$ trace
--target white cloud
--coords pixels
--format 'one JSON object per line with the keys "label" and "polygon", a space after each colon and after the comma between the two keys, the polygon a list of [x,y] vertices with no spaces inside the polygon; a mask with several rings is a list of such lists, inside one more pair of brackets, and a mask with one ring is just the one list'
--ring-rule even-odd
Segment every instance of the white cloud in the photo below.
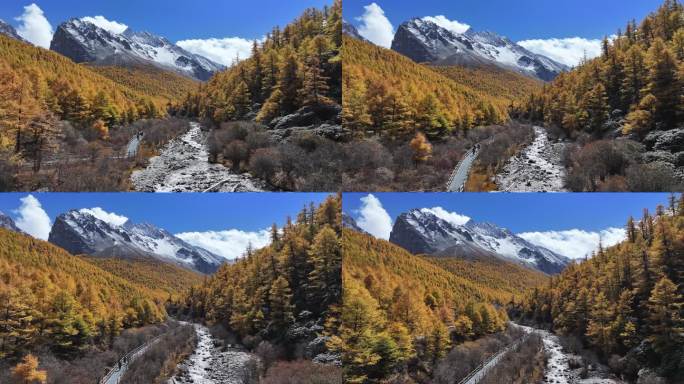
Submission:
{"label": "white cloud", "polygon": [[366,232],[378,238],[385,239],[389,239],[393,224],[391,218],[378,199],[373,194],[369,194],[366,196],[361,198],[362,205],[358,211],[359,216],[357,220],[357,225]]}
{"label": "white cloud", "polygon": [[424,212],[431,213],[439,218],[448,222],[456,226],[461,226],[467,223],[471,218],[454,212],[450,212],[446,210],[441,207],[435,207],[433,208],[424,208],[420,210]]}
{"label": "white cloud", "polygon": [[253,41],[238,37],[229,37],[227,38],[193,39],[178,41],[177,45],[192,53],[206,57],[215,62],[228,66],[232,65],[237,56],[241,60],[245,59],[251,56]]}
{"label": "white cloud", "polygon": [[518,236],[536,245],[544,247],[557,253],[573,259],[583,258],[586,256],[591,256],[591,253],[597,250],[600,242],[605,248],[614,245],[622,241],[627,237],[624,228],[618,228],[612,227],[598,232],[592,232],[576,229],[561,231],[535,232],[530,232],[518,234]]}
{"label": "white cloud", "polygon": [[568,38],[534,39],[521,41],[517,43],[532,52],[546,56],[554,60],[572,67],[578,66],[583,58],[592,59],[601,55],[601,45],[602,41],[599,39],[588,39],[576,37]]}
{"label": "white cloud", "polygon": [[41,8],[34,3],[24,7],[24,13],[20,16],[14,19],[20,22],[16,32],[26,40],[37,46],[49,49],[53,34],[52,26],[45,16]]}
{"label": "white cloud", "polygon": [[254,249],[258,249],[268,245],[271,241],[269,228],[256,232],[248,232],[236,229],[230,229],[222,231],[194,232],[189,232],[176,234],[175,236],[191,244],[205,249],[227,259],[232,260],[242,256],[250,243]]}
{"label": "white cloud", "polygon": [[465,32],[470,29],[470,25],[454,20],[450,20],[443,15],[439,15],[435,16],[431,16],[423,17],[422,20],[432,22],[445,29],[457,34],[461,34]]}
{"label": "white cloud", "polygon": [[362,16],[355,18],[362,23],[358,27],[359,34],[368,40],[375,44],[386,48],[390,48],[394,35],[394,28],[385,15],[384,10],[374,2],[364,7],[364,12]]}
{"label": "white cloud", "polygon": [[81,18],[82,21],[88,22],[93,24],[112,33],[116,34],[120,34],[124,32],[129,27],[125,24],[115,21],[111,21],[100,15],[92,17],[90,16]]}
{"label": "white cloud", "polygon": [[94,217],[111,225],[120,226],[124,224],[128,221],[127,217],[113,213],[108,212],[99,207],[87,209],[80,209],[79,212],[92,215]]}
{"label": "white cloud", "polygon": [[41,203],[33,195],[29,195],[20,199],[21,203],[20,207],[13,212],[18,216],[15,222],[17,227],[26,233],[38,239],[47,240],[52,226],[50,218],[42,207]]}

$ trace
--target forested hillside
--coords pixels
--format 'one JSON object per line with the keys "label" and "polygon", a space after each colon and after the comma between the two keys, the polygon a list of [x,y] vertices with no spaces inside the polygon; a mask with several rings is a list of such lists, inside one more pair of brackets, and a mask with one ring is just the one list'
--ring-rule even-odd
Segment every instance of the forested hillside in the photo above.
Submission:
{"label": "forested hillside", "polygon": [[629,22],[624,31],[618,31],[614,40],[604,39],[602,55],[595,59],[587,61],[571,72],[562,74],[541,92],[530,96],[519,111],[521,116],[534,120],[544,120],[547,124],[561,127],[572,136],[583,131],[600,137],[619,128],[625,133],[633,133],[642,138],[650,131],[674,128],[684,120],[684,8],[678,0],[666,0],[661,7],[638,24],[634,21]]}
{"label": "forested hillside", "polygon": [[541,83],[521,75],[494,68],[470,69],[455,67],[438,68],[418,64],[400,54],[345,35],[343,50],[344,59],[343,88],[344,92],[343,115],[345,124],[359,136],[364,136],[368,133],[376,133],[386,137],[406,139],[413,135],[417,130],[426,132],[430,138],[439,138],[458,129],[463,131],[476,126],[503,123],[508,119],[508,108],[513,100],[540,87]]}
{"label": "forested hillside", "polygon": [[268,34],[263,42],[255,42],[250,58],[236,63],[230,68],[217,74],[196,93],[190,94],[178,107],[179,114],[206,118],[216,123],[254,118],[263,123],[270,123],[274,118],[292,113],[303,107],[308,107],[323,119],[329,119],[338,113],[335,106],[341,103],[340,81],[342,70],[342,61],[340,55],[342,18],[342,1],[336,0],[333,6],[320,10],[312,8],[307,10],[297,19],[282,29],[276,27]]}
{"label": "forested hillside", "polygon": [[76,64],[69,59],[56,53],[15,40],[2,35],[0,39],[0,124],[3,128],[0,132],[0,144],[4,147],[14,147],[18,150],[36,151],[52,144],[57,133],[56,125],[58,120],[66,120],[83,129],[92,129],[103,138],[109,136],[108,128],[120,123],[133,121],[140,118],[161,116],[166,101],[155,96],[138,92],[95,73],[87,67]]}
{"label": "forested hillside", "polygon": [[148,258],[132,258],[128,259],[113,257],[89,257],[83,256],[84,260],[91,263],[108,272],[114,275],[155,292],[159,296],[166,298],[180,295],[184,293],[193,286],[201,283],[206,276],[194,271],[172,264],[162,262],[156,259]]}
{"label": "forested hillside", "polygon": [[118,84],[123,85],[135,91],[152,97],[160,102],[173,103],[178,102],[184,98],[188,93],[197,91],[199,87],[200,82],[173,72],[163,70],[150,66],[144,66],[139,66],[122,67],[112,66],[89,66],[90,69],[99,74],[112,80]]}
{"label": "forested hillside", "polygon": [[684,377],[684,197],[677,202],[673,196],[669,208],[658,207],[654,217],[646,209],[640,221],[629,219],[626,226],[628,240],[613,247],[599,250],[592,258],[568,267],[561,275],[552,279],[549,284],[531,292],[522,303],[513,306],[513,310],[538,323],[550,323],[556,333],[573,336],[597,352],[604,362],[608,362],[614,371],[629,378],[635,378],[640,368],[654,367],[660,375],[669,377],[679,383]]}
{"label": "forested hillside", "polygon": [[175,304],[174,312],[215,325],[220,325],[240,338],[248,348],[255,348],[263,339],[285,349],[285,355],[279,358],[314,357],[303,355],[298,344],[310,342],[322,330],[326,318],[330,316],[331,323],[335,323],[333,307],[339,305],[342,287],[340,270],[342,258],[339,236],[341,225],[341,197],[330,197],[318,207],[311,206],[302,210],[294,221],[289,220],[285,226],[279,229],[274,225],[272,229],[272,241],[269,246],[256,250],[248,249],[244,257],[231,264],[225,264],[204,283],[193,288]]}
{"label": "forested hillside", "polygon": [[[450,348],[457,344],[503,330],[508,317],[501,306],[515,296],[521,296],[525,290],[545,281],[543,274],[501,262],[501,268],[489,266],[479,269],[479,262],[472,263],[461,260],[437,260],[413,255],[392,243],[346,229],[343,232],[343,269],[344,293],[341,324],[334,344],[344,355],[343,361],[349,382],[362,383],[380,382],[394,374],[407,371],[411,374],[429,374],[441,358],[445,357]],[[520,286],[507,282],[507,278],[522,282]]]}
{"label": "forested hillside", "polygon": [[0,228],[0,340],[0,359],[14,360],[28,353],[47,347],[55,356],[67,359],[77,357],[89,348],[110,343],[123,329],[161,322],[165,318],[164,293],[147,289],[113,275],[49,243]]}

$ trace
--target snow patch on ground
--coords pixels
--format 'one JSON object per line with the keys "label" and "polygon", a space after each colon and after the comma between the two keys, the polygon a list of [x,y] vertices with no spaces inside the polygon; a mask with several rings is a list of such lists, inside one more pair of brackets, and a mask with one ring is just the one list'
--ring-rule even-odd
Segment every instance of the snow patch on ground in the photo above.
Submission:
{"label": "snow patch on ground", "polygon": [[564,192],[566,173],[561,161],[561,154],[564,144],[560,143],[553,144],[549,141],[547,132],[541,127],[534,126],[535,141],[517,155],[509,159],[502,172],[496,176],[496,183],[500,191],[509,192]]}
{"label": "snow patch on ground", "polygon": [[209,155],[206,143],[208,135],[202,131],[198,123],[191,123],[191,129],[186,133],[168,143],[162,150],[161,154],[150,159],[149,165],[146,169],[134,171],[131,177],[135,190],[146,192],[202,192],[211,188],[211,192],[251,192],[264,191],[266,187],[264,182],[247,174],[237,174],[220,164],[212,164],[208,162]]}
{"label": "snow patch on ground", "polygon": [[223,350],[217,346],[207,327],[195,323],[194,327],[198,337],[198,343],[193,354],[178,366],[179,374],[169,379],[168,384],[244,384],[249,377],[250,362],[256,362],[256,357],[249,353],[235,349]]}

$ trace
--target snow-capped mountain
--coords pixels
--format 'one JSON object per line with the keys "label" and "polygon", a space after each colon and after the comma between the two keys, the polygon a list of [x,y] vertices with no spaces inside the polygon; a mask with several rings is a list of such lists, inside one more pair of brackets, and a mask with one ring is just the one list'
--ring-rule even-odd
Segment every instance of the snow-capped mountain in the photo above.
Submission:
{"label": "snow-capped mountain", "polygon": [[225,68],[202,56],[191,53],[163,38],[147,32],[138,32],[128,29],[119,35],[101,28],[90,22],[79,19],[72,19],[58,26],[51,43],[51,49],[79,63],[85,62],[100,65],[132,66],[139,65],[151,65],[201,80],[207,80],[216,72]]}
{"label": "snow-capped mountain", "polygon": [[134,224],[129,221],[121,225],[111,224],[101,220],[84,210],[73,210],[57,217],[51,230],[48,241],[63,248],[74,255],[83,254],[112,257],[151,257],[183,266],[204,273],[214,273],[224,260],[220,257],[202,248],[191,245],[167,232],[150,224]]}
{"label": "snow-capped mountain", "polygon": [[454,65],[471,66],[494,65],[546,81],[552,80],[560,73],[570,68],[547,57],[533,53],[505,37],[500,36],[493,32],[469,30],[463,33],[456,33],[440,26],[432,21],[419,18],[415,18],[402,24],[395,34],[392,44],[392,49],[420,63],[431,63],[437,65]]}
{"label": "snow-capped mountain", "polygon": [[24,42],[26,42],[27,41],[20,36],[19,36],[15,28],[11,25],[0,19],[0,34],[2,34],[14,39]]}
{"label": "snow-capped mountain", "polygon": [[366,39],[362,36],[360,34],[355,26],[349,23],[345,20],[343,20],[342,32],[347,35],[351,37],[355,38],[359,40],[366,41]]}
{"label": "snow-capped mountain", "polygon": [[343,227],[359,232],[363,233],[367,233],[362,229],[360,228],[355,220],[351,216],[346,213],[342,212],[342,223]]}
{"label": "snow-capped mountain", "polygon": [[7,215],[2,212],[0,212],[0,228],[4,228],[12,231],[20,233],[24,233],[22,230],[17,227],[13,219]]}
{"label": "snow-capped mountain", "polygon": [[429,254],[441,256],[454,256],[467,258],[494,257],[518,263],[548,273],[559,273],[571,260],[545,248],[533,244],[517,236],[507,229],[501,228],[489,223],[479,223],[471,220],[460,226],[438,217],[430,209],[414,209],[399,216],[395,222],[389,240],[415,254]]}

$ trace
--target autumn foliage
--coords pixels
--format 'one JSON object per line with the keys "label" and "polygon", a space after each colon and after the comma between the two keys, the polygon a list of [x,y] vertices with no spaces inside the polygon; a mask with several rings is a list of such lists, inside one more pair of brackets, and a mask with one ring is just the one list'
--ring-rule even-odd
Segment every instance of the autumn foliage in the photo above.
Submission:
{"label": "autumn foliage", "polygon": [[341,104],[340,80],[342,71],[342,64],[340,55],[342,6],[341,1],[337,0],[332,7],[326,7],[321,10],[312,8],[307,10],[297,19],[282,29],[276,26],[261,43],[254,42],[251,57],[235,63],[228,69],[215,75],[196,92],[191,93],[173,110],[181,115],[205,118],[216,123],[254,118],[261,123],[268,123],[275,118],[292,113],[305,106],[315,109],[325,109],[332,104]]}
{"label": "autumn foliage", "polygon": [[[626,226],[627,240],[615,246],[600,250],[588,260],[570,266],[547,285],[531,291],[524,301],[513,306],[514,310],[539,323],[551,323],[556,333],[574,336],[597,351],[604,360],[616,355],[614,368],[629,377],[635,377],[638,369],[645,366],[657,368],[663,375],[682,380],[684,368],[684,257],[684,200],[677,201],[673,196],[669,208],[658,207],[654,217],[646,210],[638,222],[630,218]],[[638,346],[641,352],[636,355],[631,351]]]}
{"label": "autumn foliage", "polygon": [[678,0],[666,0],[661,7],[638,24],[634,20],[628,23],[624,32],[620,30],[613,41],[604,38],[601,57],[583,62],[573,71],[562,74],[541,92],[530,95],[516,113],[520,116],[563,128],[571,137],[585,131],[598,137],[621,128],[624,134],[633,133],[638,137],[643,137],[652,130],[673,128],[684,119],[684,101],[682,89],[684,85],[684,8]]}

